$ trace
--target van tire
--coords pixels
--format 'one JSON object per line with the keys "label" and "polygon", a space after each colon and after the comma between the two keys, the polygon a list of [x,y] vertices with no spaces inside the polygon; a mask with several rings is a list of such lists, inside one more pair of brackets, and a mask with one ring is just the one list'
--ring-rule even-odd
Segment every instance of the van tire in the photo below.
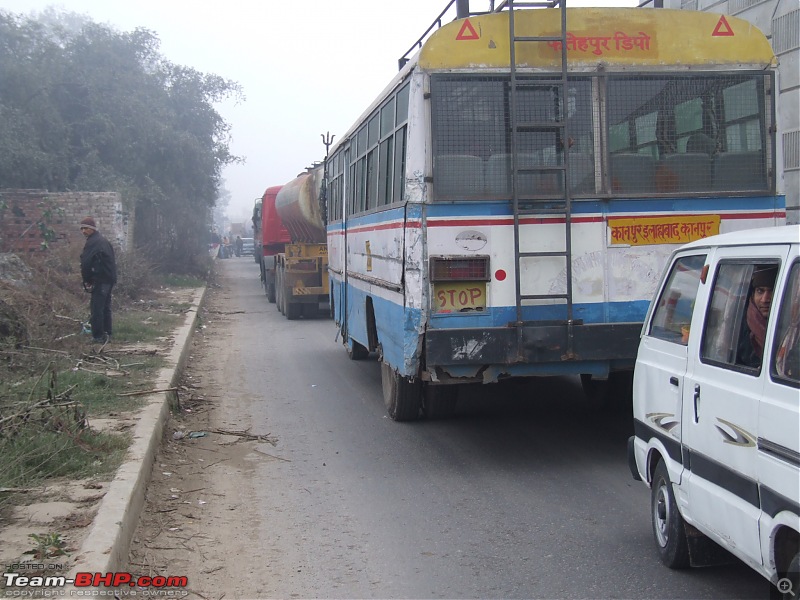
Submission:
{"label": "van tire", "polygon": [[783,577],[787,579],[791,582],[791,591],[781,592],[777,588],[773,588],[774,592],[771,597],[779,598],[781,600],[798,600],[800,587],[800,552],[796,553]]}
{"label": "van tire", "polygon": [[674,569],[683,569],[689,567],[689,551],[684,520],[677,507],[671,482],[664,461],[660,459],[655,469],[651,489],[651,519],[656,546],[661,560],[667,567]]}

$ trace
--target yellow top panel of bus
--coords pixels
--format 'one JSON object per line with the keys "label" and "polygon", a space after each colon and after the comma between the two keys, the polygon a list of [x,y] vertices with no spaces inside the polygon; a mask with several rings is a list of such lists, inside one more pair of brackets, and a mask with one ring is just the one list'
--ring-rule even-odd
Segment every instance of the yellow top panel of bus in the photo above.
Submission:
{"label": "yellow top panel of bus", "polygon": [[[775,56],[765,35],[751,23],[732,16],[702,12],[662,9],[630,8],[567,8],[567,55],[570,67],[596,67],[600,62],[610,66],[705,66],[743,64],[767,66],[776,64]],[[509,35],[509,15],[507,11],[453,21],[436,31],[424,44],[419,56],[419,66],[424,69],[508,68],[510,60]],[[516,9],[514,13],[515,33],[517,37],[560,37],[561,13],[560,9]],[[561,69],[561,41],[539,41],[516,43],[516,63],[520,67]]]}

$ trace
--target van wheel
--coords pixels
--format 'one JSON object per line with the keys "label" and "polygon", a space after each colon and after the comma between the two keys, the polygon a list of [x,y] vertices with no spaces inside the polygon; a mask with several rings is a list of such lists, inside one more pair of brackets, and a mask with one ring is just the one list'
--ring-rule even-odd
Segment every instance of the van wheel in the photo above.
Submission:
{"label": "van wheel", "polygon": [[770,598],[776,598],[780,600],[798,600],[800,587],[800,552],[795,554],[786,572],[779,581],[783,582],[788,579],[789,585],[784,587],[784,592],[774,586]]}
{"label": "van wheel", "polygon": [[651,516],[653,530],[659,557],[666,566],[673,569],[681,569],[689,567],[689,553],[684,520],[678,509],[669,477],[664,461],[660,459],[656,467],[651,488]]}
{"label": "van wheel", "polygon": [[395,421],[411,421],[418,420],[421,406],[421,383],[419,379],[411,380],[401,375],[386,363],[381,361],[381,370],[382,388],[386,409],[391,419]]}

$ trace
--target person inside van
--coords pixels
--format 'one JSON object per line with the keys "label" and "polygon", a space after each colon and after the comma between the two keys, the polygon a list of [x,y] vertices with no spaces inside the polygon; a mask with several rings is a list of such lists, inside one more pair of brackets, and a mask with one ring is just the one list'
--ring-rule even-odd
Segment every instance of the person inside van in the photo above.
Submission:
{"label": "person inside van", "polygon": [[767,322],[771,307],[775,280],[777,273],[777,266],[771,265],[756,265],[751,282],[749,297],[737,351],[737,363],[748,367],[759,368],[762,362],[766,335]]}

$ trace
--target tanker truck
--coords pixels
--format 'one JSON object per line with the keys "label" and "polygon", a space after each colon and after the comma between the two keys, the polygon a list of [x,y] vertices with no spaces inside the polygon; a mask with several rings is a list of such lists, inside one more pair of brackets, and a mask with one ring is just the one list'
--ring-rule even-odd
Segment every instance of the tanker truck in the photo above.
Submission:
{"label": "tanker truck", "polygon": [[276,303],[276,274],[277,256],[285,251],[286,244],[291,242],[290,234],[281,221],[276,209],[276,197],[282,186],[272,186],[267,189],[258,204],[258,216],[253,218],[259,222],[258,233],[255,237],[255,243],[258,248],[261,279],[268,302]]}
{"label": "tanker truck", "polygon": [[284,251],[275,255],[275,273],[276,307],[291,321],[303,316],[315,316],[322,310],[327,312],[329,299],[328,261],[326,241],[326,232],[321,211],[320,200],[325,168],[320,164],[309,168],[278,191],[275,200],[275,210],[283,225],[289,233],[290,243],[286,244]]}

